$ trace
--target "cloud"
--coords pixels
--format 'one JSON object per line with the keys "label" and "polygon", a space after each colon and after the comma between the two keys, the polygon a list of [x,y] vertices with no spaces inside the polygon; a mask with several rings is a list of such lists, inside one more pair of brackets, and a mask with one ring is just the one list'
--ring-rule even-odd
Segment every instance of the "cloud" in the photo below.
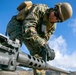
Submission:
{"label": "cloud", "polygon": [[71,54],[68,54],[69,50],[68,51],[67,46],[68,46],[65,39],[61,36],[57,37],[58,38],[54,37],[53,39],[49,41],[49,46],[55,50],[56,56],[54,60],[53,61],[49,61],[48,63],[54,66],[56,66],[60,68],[63,68],[67,70],[76,70],[76,52],[72,52]]}
{"label": "cloud", "polygon": [[68,24],[69,27],[73,27],[72,28],[74,35],[76,35],[76,18],[72,19]]}

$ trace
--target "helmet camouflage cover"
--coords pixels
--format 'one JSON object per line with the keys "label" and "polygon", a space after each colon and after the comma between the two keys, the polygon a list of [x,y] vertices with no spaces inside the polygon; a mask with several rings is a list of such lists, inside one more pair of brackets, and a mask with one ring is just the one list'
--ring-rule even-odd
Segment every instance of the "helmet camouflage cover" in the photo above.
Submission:
{"label": "helmet camouflage cover", "polygon": [[54,6],[58,7],[59,15],[60,18],[62,22],[68,19],[72,16],[73,11],[71,5],[69,3],[65,2],[63,3],[59,3]]}

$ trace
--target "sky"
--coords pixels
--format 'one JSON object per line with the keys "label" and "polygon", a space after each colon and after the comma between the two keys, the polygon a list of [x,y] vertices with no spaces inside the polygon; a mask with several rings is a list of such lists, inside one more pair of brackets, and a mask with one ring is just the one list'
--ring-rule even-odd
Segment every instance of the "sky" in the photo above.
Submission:
{"label": "sky", "polygon": [[[76,0],[30,0],[35,4],[40,4],[38,3],[43,4],[49,5],[47,6],[50,7],[54,7],[55,4],[62,2],[66,2],[70,3],[73,9],[73,14],[71,18],[62,23],[57,23],[57,27],[54,34],[52,36],[48,42],[49,46],[55,50],[56,56],[54,60],[52,61],[47,62],[51,65],[61,68],[71,71],[76,71]],[[17,9],[16,9],[21,2],[26,1],[24,0],[0,0],[0,33],[5,35],[7,25],[13,15],[17,14],[18,10],[17,12]],[[23,44],[21,48],[22,51],[28,54],[29,54],[29,52],[25,45]]]}

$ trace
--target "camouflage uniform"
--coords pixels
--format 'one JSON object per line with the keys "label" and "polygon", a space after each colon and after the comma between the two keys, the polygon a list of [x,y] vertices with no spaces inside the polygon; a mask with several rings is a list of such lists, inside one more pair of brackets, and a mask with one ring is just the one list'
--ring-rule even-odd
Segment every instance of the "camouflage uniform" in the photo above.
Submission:
{"label": "camouflage uniform", "polygon": [[[20,40],[20,42],[24,42],[24,43],[32,55],[35,55],[36,53],[37,50],[38,52],[39,47],[46,43],[49,39],[50,37],[54,32],[56,28],[56,23],[50,23],[48,20],[46,13],[47,9],[49,9],[48,6],[47,6],[44,4],[35,4],[37,5],[33,5],[29,11],[29,12],[26,17],[23,21],[18,21],[16,18],[16,16],[13,16],[13,17],[9,23],[8,22],[7,28],[7,32],[10,37],[10,38],[14,40],[16,38]],[[44,35],[41,31],[41,26],[42,24],[46,25],[46,34]]]}
{"label": "camouflage uniform", "polygon": [[[35,4],[37,5],[33,5],[31,9],[30,8],[29,12],[26,17],[23,21],[18,21],[16,17],[17,17],[17,15],[13,16],[9,23],[8,22],[7,28],[7,32],[10,37],[10,39],[15,40],[15,39],[19,39],[21,44],[23,42],[26,46],[30,52],[32,56],[33,55],[36,55],[39,49],[42,45],[46,44],[50,37],[54,32],[56,28],[56,23],[50,23],[48,20],[48,15],[46,13],[49,8],[44,4]],[[43,24],[46,26],[46,34],[43,34],[41,30],[43,29],[41,29]],[[38,71],[37,69],[36,72],[37,70],[37,75],[45,75],[45,71],[40,72],[42,71],[40,70]]]}

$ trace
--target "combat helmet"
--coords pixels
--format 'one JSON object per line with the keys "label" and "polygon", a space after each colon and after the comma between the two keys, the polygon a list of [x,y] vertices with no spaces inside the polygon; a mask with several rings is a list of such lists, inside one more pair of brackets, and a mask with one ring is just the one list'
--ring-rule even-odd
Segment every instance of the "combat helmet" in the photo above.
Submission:
{"label": "combat helmet", "polygon": [[72,12],[72,8],[70,4],[66,2],[63,3],[59,3],[54,6],[58,8],[59,18],[61,19],[61,23],[62,22],[68,19],[72,16],[73,10]]}

